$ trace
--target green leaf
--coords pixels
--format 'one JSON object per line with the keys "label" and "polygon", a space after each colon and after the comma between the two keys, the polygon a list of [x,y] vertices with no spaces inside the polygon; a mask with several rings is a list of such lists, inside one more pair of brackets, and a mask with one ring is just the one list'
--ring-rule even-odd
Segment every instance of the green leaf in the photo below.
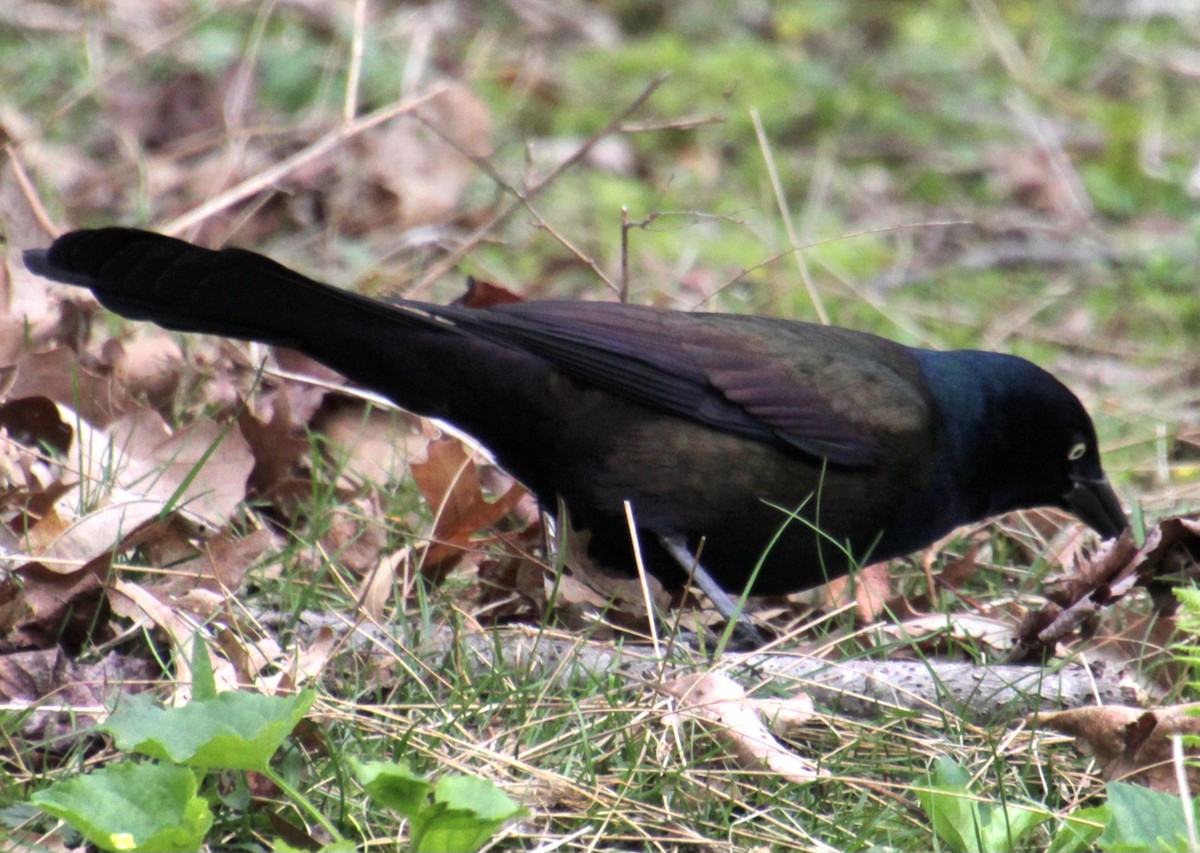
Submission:
{"label": "green leaf", "polygon": [[497,786],[488,780],[462,775],[451,775],[440,779],[434,790],[434,804],[411,821],[411,846],[414,853],[452,853],[456,851],[475,851],[488,842],[506,820],[521,814],[524,810]]}
{"label": "green leaf", "polygon": [[1078,809],[1068,815],[1064,823],[1052,840],[1047,853],[1086,853],[1092,849],[1110,818],[1111,811],[1107,804],[1097,807]]}
{"label": "green leaf", "polygon": [[929,816],[935,833],[948,846],[957,853],[981,853],[980,833],[983,824],[978,801],[971,797],[968,788],[970,777],[966,770],[948,757],[942,756],[938,761],[929,783],[930,790],[917,790],[917,796]]}
{"label": "green leaf", "polygon": [[122,762],[56,783],[32,796],[31,803],[68,823],[92,843],[105,850],[132,853],[139,851],[193,851],[199,848],[212,824],[213,818],[207,802],[196,796],[197,782],[193,772],[187,768],[169,765]]}
{"label": "green leaf", "polygon": [[502,821],[483,820],[471,810],[450,808],[446,803],[435,803],[410,822],[411,831],[410,846],[413,853],[473,853],[485,844],[499,827]]}
{"label": "green leaf", "polygon": [[391,762],[374,761],[365,763],[354,760],[352,764],[358,780],[374,802],[399,812],[411,821],[423,810],[428,808],[433,789],[432,785],[405,765]]}
{"label": "green leaf", "polygon": [[1010,851],[1016,849],[1019,841],[1027,832],[1052,816],[1050,812],[1043,809],[1036,809],[1015,805],[1006,805],[1001,808],[992,809],[989,817],[982,827],[983,846],[988,851]]}
{"label": "green leaf", "polygon": [[956,853],[981,853],[987,851],[1002,853],[1015,849],[1019,839],[1031,829],[1052,816],[1047,810],[1015,805],[996,806],[982,801],[970,792],[970,774],[948,756],[938,760],[930,780],[930,791],[917,791],[918,798],[929,815],[936,835]]}
{"label": "green leaf", "polygon": [[353,762],[356,777],[373,800],[406,816],[410,825],[410,849],[419,853],[448,853],[477,850],[488,842],[505,821],[524,812],[523,808],[492,782],[477,777],[454,775],[444,777],[434,786],[402,763],[377,762]]}
{"label": "green leaf", "polygon": [[192,658],[191,662],[192,672],[192,700],[211,700],[218,695],[216,685],[215,674],[206,644],[200,631],[196,631],[193,636]]}
{"label": "green leaf", "polygon": [[450,808],[471,810],[482,819],[502,822],[523,813],[524,809],[507,795],[503,789],[489,780],[474,776],[456,775],[448,775],[439,780],[434,791],[435,802],[445,802]]}
{"label": "green leaf", "polygon": [[[1161,851],[1165,853],[1188,850],[1187,831],[1181,798],[1175,795],[1152,791],[1144,787],[1120,782],[1111,782],[1106,785],[1110,818],[1097,843],[1101,849],[1115,853],[1137,853],[1141,851]],[[1193,802],[1192,807],[1194,814],[1197,805]]]}
{"label": "green leaf", "polygon": [[315,692],[307,690],[295,696],[275,697],[241,691],[228,691],[208,700],[195,700],[180,708],[165,709],[156,707],[145,697],[133,696],[100,727],[112,735],[119,748],[194,767],[252,770],[265,770],[272,756],[315,700]]}

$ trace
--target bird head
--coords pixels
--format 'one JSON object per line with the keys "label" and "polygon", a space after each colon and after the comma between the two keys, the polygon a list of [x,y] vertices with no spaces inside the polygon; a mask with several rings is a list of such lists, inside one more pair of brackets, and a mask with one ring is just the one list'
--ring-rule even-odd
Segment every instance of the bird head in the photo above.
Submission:
{"label": "bird head", "polygon": [[957,410],[951,439],[960,468],[969,472],[968,489],[982,504],[981,516],[1041,506],[1054,506],[1066,510],[1106,538],[1116,537],[1129,526],[1124,511],[1104,472],[1093,422],[1078,398],[1054,376],[1026,360],[1012,356],[974,351],[945,353],[949,358],[939,370],[952,372],[951,397],[939,401]]}

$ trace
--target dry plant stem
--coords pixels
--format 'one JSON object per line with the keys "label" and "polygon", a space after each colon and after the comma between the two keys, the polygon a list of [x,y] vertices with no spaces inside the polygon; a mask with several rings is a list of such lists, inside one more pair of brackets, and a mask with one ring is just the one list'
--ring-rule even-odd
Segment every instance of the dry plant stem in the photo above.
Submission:
{"label": "dry plant stem", "polygon": [[619,301],[623,304],[628,302],[629,286],[629,232],[630,224],[628,206],[621,206],[621,249],[620,253],[621,273],[619,295]]}
{"label": "dry plant stem", "polygon": [[62,231],[55,225],[44,206],[18,155],[17,149],[11,144],[4,147],[14,175],[24,196],[29,204],[32,212],[41,227],[52,237],[57,237]]}
{"label": "dry plant stem", "polygon": [[[1003,665],[983,666],[965,662],[913,661],[828,661],[776,651],[770,654],[727,654],[718,662],[735,678],[754,690],[768,685],[779,690],[807,693],[815,703],[846,717],[872,719],[906,710],[939,720],[950,714],[971,724],[997,725],[1018,721],[1035,712],[1093,706],[1099,704],[1135,704],[1136,698],[1123,680],[1126,674],[1111,667],[1094,669],[1074,663],[1054,671],[1044,667]],[[628,644],[620,647],[516,628],[451,639],[438,637],[416,653],[442,655],[457,642],[471,651],[461,657],[483,670],[519,668],[533,678],[550,677],[566,672],[597,677],[617,670],[631,681],[658,683],[662,677],[662,661],[649,646]],[[674,674],[711,668],[712,662],[698,661],[694,665],[680,664]]]}
{"label": "dry plant stem", "polygon": [[648,622],[649,634],[656,657],[661,657],[662,651],[657,631],[657,622],[653,598],[649,589],[647,575],[644,565],[631,502],[626,499],[623,504],[634,554],[635,562],[638,572],[638,577],[647,613],[649,615]]}
{"label": "dry plant stem", "polygon": [[821,323],[827,326],[831,322],[820,295],[812,278],[798,238],[792,222],[786,199],[767,137],[757,110],[752,109],[750,113],[772,186],[789,241],[794,259],[810,300]]}
{"label": "dry plant stem", "polygon": [[413,296],[425,290],[436,280],[450,271],[468,254],[494,230],[523,207],[527,207],[534,198],[562,174],[582,159],[599,141],[620,129],[626,119],[646,102],[667,77],[659,74],[642,92],[603,127],[578,147],[573,153],[554,168],[543,178],[521,192],[504,184],[505,188],[514,193],[515,198],[484,222],[455,249],[428,270],[408,291],[406,295]]}
{"label": "dry plant stem", "polygon": [[356,0],[353,15],[350,61],[349,62],[345,100],[343,106],[343,119],[348,123],[352,122],[357,112],[363,58],[364,36],[366,24],[366,16],[367,0]]}

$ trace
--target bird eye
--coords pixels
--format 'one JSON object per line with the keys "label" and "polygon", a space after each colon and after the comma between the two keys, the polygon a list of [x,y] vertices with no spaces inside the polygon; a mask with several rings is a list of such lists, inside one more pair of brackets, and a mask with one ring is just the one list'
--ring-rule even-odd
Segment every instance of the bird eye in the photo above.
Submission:
{"label": "bird eye", "polygon": [[1076,461],[1083,457],[1087,450],[1087,444],[1083,442],[1080,442],[1073,445],[1068,454],[1068,461]]}

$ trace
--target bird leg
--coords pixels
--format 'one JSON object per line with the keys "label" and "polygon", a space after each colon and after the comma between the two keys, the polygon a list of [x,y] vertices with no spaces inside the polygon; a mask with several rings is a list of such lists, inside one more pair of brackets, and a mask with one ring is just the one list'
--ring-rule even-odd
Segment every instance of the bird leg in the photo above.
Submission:
{"label": "bird leg", "polygon": [[766,644],[767,639],[745,614],[743,608],[743,601],[735,601],[716,581],[700,562],[698,556],[693,554],[682,537],[659,535],[659,542],[667,552],[695,582],[698,587],[710,600],[718,612],[727,620],[735,625],[734,646],[739,647],[758,647]]}

